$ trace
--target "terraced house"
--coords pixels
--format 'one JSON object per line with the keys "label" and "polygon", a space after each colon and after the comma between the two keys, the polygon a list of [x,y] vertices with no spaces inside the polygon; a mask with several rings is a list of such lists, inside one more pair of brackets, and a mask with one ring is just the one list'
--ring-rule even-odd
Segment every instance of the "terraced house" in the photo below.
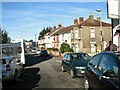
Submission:
{"label": "terraced house", "polygon": [[[61,44],[64,42],[68,43],[69,44],[71,48],[73,48],[75,52],[81,52],[79,51],[90,53],[102,52],[101,51],[102,48],[102,51],[106,49],[105,48],[109,45],[109,40],[110,42],[112,38],[111,25],[112,24],[107,23],[102,21],[102,35],[100,32],[100,22],[101,18],[99,17],[98,16],[95,20],[94,17],[94,16],[91,12],[88,18],[89,19],[84,20],[84,17],[80,17],[79,19],[75,18],[74,20],[74,24],[72,25],[71,25],[64,27],[60,24],[59,24],[57,29],[55,28],[51,31],[50,35],[49,35],[52,41],[53,42],[49,42],[52,47],[57,48],[59,49]],[[101,40],[101,34],[102,36],[102,43]],[[47,44],[47,40],[45,43]]]}

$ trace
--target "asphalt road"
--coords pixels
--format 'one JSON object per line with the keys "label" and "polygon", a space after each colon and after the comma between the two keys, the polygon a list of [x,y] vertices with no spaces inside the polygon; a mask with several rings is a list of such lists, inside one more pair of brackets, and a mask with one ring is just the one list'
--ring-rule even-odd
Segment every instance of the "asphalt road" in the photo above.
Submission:
{"label": "asphalt road", "polygon": [[24,70],[22,75],[18,78],[17,82],[14,83],[10,81],[3,82],[3,90],[7,90],[11,89],[18,90],[16,89],[25,90],[35,90],[44,89],[42,88],[47,89],[54,89],[59,88],[61,89],[66,88],[66,89],[68,88],[74,90],[72,89],[76,90],[80,89],[79,90],[83,89],[83,86],[84,78],[79,78],[81,77],[74,78],[74,79],[70,77],[70,74],[66,72],[62,72],[61,69],[60,63],[61,58],[53,58],[49,56],[50,57],[41,57],[37,55],[26,55],[26,65],[24,66]]}

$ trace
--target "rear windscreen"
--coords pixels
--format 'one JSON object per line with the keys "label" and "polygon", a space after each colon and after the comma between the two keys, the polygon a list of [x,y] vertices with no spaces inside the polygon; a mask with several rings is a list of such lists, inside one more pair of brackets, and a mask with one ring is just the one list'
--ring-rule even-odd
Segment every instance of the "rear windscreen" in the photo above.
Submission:
{"label": "rear windscreen", "polygon": [[5,54],[11,54],[13,50],[12,46],[11,48],[2,48],[2,53]]}

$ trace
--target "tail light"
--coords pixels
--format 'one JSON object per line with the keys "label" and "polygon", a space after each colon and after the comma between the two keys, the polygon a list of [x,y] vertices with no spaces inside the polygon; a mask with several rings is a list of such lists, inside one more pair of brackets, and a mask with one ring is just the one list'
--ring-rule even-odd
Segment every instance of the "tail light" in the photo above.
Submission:
{"label": "tail light", "polygon": [[22,53],[22,48],[20,47],[18,47],[18,53]]}
{"label": "tail light", "polygon": [[11,69],[10,65],[8,63],[6,66],[6,71],[10,71]]}

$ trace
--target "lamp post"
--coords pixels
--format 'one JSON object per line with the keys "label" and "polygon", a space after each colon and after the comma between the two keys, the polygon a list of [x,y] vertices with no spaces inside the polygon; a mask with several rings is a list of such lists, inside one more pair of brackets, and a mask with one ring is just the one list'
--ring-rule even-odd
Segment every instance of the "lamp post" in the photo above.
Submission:
{"label": "lamp post", "polygon": [[35,36],[35,47],[37,47],[36,40],[36,33]]}
{"label": "lamp post", "polygon": [[97,9],[96,12],[100,13],[100,40],[101,38],[100,42],[101,48],[101,53],[102,51],[102,44],[103,40],[102,29],[102,22],[101,18],[102,20],[101,16],[102,18],[101,12],[103,12],[99,9]]}

